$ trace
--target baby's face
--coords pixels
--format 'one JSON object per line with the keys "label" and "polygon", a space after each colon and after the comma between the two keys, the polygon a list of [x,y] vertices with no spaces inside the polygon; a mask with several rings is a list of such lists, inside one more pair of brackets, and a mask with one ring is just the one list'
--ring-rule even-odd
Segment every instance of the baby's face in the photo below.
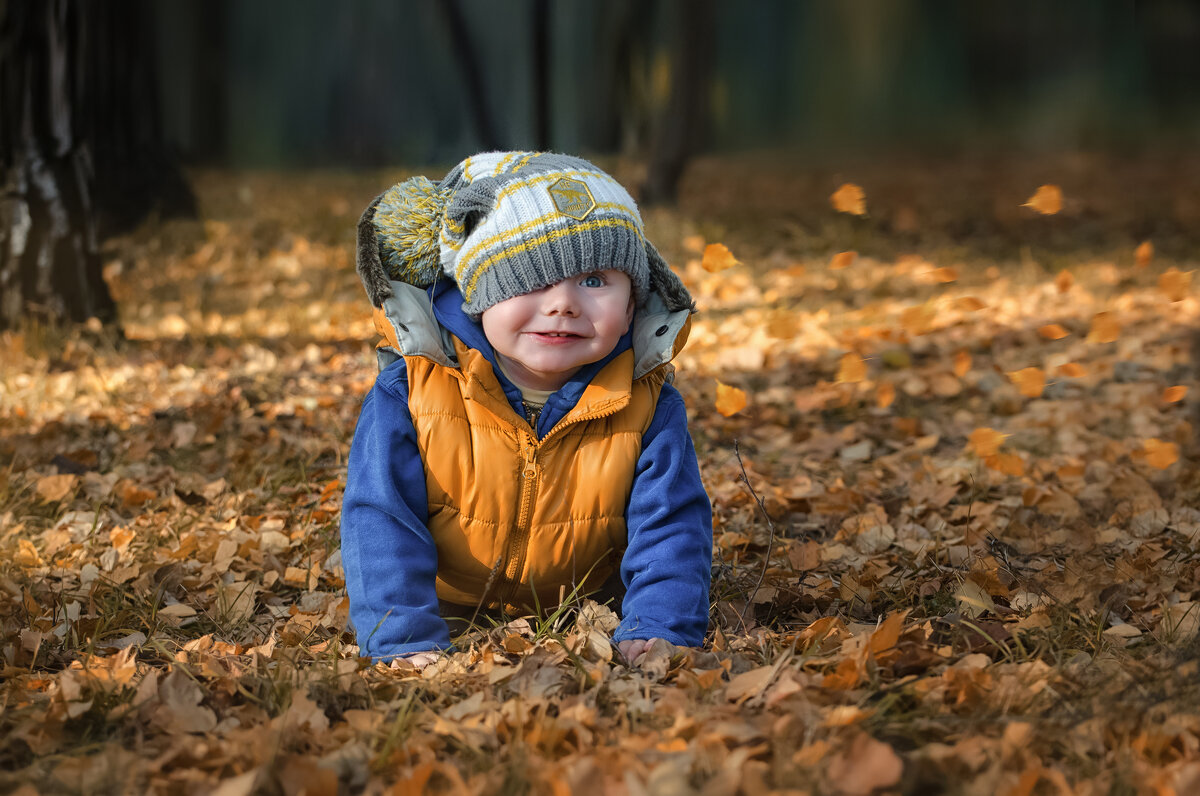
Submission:
{"label": "baby's face", "polygon": [[538,290],[497,303],[482,313],[481,320],[485,334],[508,373],[522,387],[540,390],[557,390],[584,365],[600,360],[612,351],[621,337],[630,327],[634,311],[631,281],[623,271],[603,270],[569,278]]}

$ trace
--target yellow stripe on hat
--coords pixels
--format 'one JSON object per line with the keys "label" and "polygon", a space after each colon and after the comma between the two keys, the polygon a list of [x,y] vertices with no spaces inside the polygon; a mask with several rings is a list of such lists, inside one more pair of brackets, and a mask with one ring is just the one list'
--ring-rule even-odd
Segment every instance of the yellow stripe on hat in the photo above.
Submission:
{"label": "yellow stripe on hat", "polygon": [[520,153],[516,151],[511,151],[504,158],[499,161],[493,171],[493,176],[499,176],[503,174],[507,165]]}
{"label": "yellow stripe on hat", "polygon": [[563,229],[551,230],[541,235],[531,238],[516,246],[497,252],[480,263],[465,288],[460,284],[464,299],[470,301],[479,278],[496,262],[510,256],[550,242],[568,236],[610,227],[619,227],[628,229],[641,236],[641,230],[625,217],[613,217],[572,225]]}
{"label": "yellow stripe on hat", "polygon": [[[524,234],[559,218],[571,218],[556,210],[533,220],[524,223],[514,228],[508,229],[482,241],[462,255],[462,259],[469,260],[476,256],[479,252],[496,244]],[[621,203],[606,202],[596,204],[594,210],[615,210],[624,211],[627,215],[631,209]],[[641,229],[637,229],[640,238],[642,234]]]}
{"label": "yellow stripe on hat", "polygon": [[511,173],[516,173],[529,164],[529,162],[540,154],[535,152],[528,154],[512,168]]}

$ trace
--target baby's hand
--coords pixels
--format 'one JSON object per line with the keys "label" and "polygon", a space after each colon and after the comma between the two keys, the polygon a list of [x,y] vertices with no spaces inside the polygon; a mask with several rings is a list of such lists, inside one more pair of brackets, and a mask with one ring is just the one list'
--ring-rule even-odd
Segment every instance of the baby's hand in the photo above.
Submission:
{"label": "baby's hand", "polygon": [[400,661],[402,660],[412,665],[419,671],[434,663],[441,658],[442,654],[440,651],[421,651],[398,656],[392,661],[391,668],[396,669],[402,668]]}
{"label": "baby's hand", "polygon": [[656,639],[652,638],[650,639],[635,639],[622,641],[618,642],[618,648],[620,652],[629,664],[635,664],[639,658],[645,654]]}

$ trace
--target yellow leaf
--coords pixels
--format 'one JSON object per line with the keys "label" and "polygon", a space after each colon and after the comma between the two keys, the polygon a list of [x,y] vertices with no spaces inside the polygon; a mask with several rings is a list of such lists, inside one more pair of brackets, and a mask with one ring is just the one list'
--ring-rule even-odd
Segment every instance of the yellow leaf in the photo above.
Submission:
{"label": "yellow leaf", "polygon": [[1182,301],[1190,292],[1191,286],[1192,272],[1181,272],[1173,267],[1161,275],[1158,283],[1160,291],[1172,302]]}
{"label": "yellow leaf", "polygon": [[995,455],[1008,435],[997,431],[989,427],[980,427],[972,431],[968,437],[966,450],[981,458],[985,458]]}
{"label": "yellow leaf", "polygon": [[1136,263],[1139,268],[1144,268],[1148,266],[1152,260],[1154,255],[1154,247],[1151,241],[1147,240],[1138,245],[1135,250],[1135,259]]}
{"label": "yellow leaf", "polygon": [[864,361],[856,353],[850,352],[841,357],[836,378],[836,383],[854,383],[859,382],[866,378],[867,372],[867,367]]}
{"label": "yellow leaf", "polygon": [[1025,397],[1036,398],[1040,397],[1045,387],[1045,375],[1041,368],[1029,367],[1020,370],[1007,373],[1008,377],[1017,387],[1019,392]]}
{"label": "yellow leaf", "polygon": [[796,336],[800,330],[800,319],[798,313],[784,310],[773,315],[767,324],[766,331],[769,336],[779,339],[790,339]]}
{"label": "yellow leaf", "polygon": [[1011,453],[997,453],[985,458],[984,463],[987,468],[1016,477],[1020,477],[1024,475],[1024,463],[1017,454]]}
{"label": "yellow leaf", "polygon": [[724,384],[718,380],[715,405],[718,412],[725,417],[729,417],[741,411],[748,405],[747,394],[741,389]]}
{"label": "yellow leaf", "polygon": [[1158,469],[1166,469],[1179,459],[1179,449],[1175,443],[1162,441],[1156,438],[1151,438],[1144,441],[1144,450],[1147,463]]}
{"label": "yellow leaf", "polygon": [[1165,403],[1171,403],[1180,401],[1185,397],[1188,391],[1188,387],[1183,385],[1175,385],[1164,389],[1161,400]]}
{"label": "yellow leaf", "polygon": [[964,349],[959,349],[954,356],[953,369],[953,373],[960,378],[964,377],[970,370],[972,365],[972,358],[969,352]]}
{"label": "yellow leaf", "polygon": [[956,309],[966,312],[973,312],[986,308],[987,304],[976,297],[971,296],[959,297],[955,302]]}
{"label": "yellow leaf", "polygon": [[865,200],[865,195],[861,187],[852,183],[845,183],[834,192],[830,198],[831,203],[835,210],[855,215],[862,216],[866,215]]}
{"label": "yellow leaf", "polygon": [[720,243],[713,243],[705,247],[701,266],[710,273],[718,272],[739,264],[739,262],[725,245]]}
{"label": "yellow leaf", "polygon": [[1041,336],[1050,340],[1058,340],[1069,335],[1068,331],[1058,324],[1050,324],[1039,327],[1038,331]]}
{"label": "yellow leaf", "polygon": [[890,381],[879,384],[876,393],[876,405],[880,408],[888,408],[894,401],[896,392],[895,387]]}
{"label": "yellow leaf", "polygon": [[1066,363],[1058,367],[1057,373],[1068,378],[1081,378],[1087,375],[1087,370],[1081,364],[1073,363]]}
{"label": "yellow leaf", "polygon": [[910,334],[917,336],[928,334],[933,328],[933,322],[938,311],[931,301],[923,304],[908,307],[901,312],[900,323],[903,329]]}
{"label": "yellow leaf", "polygon": [[831,270],[843,269],[851,265],[857,257],[857,251],[844,251],[836,254],[832,257],[828,267]]}
{"label": "yellow leaf", "polygon": [[1065,293],[1070,289],[1074,281],[1072,274],[1068,271],[1064,269],[1059,272],[1055,279],[1055,285],[1059,293]]}
{"label": "yellow leaf", "polygon": [[1096,313],[1092,320],[1091,328],[1086,339],[1090,343],[1110,343],[1115,341],[1120,337],[1121,326],[1112,312],[1104,312]]}
{"label": "yellow leaf", "polygon": [[19,566],[26,569],[45,565],[43,561],[33,544],[29,540],[22,538],[18,538],[18,552],[13,556],[12,561]]}
{"label": "yellow leaf", "polygon": [[47,502],[57,502],[68,496],[74,489],[78,481],[78,476],[69,473],[59,475],[45,476],[38,479],[35,488],[38,495]]}
{"label": "yellow leaf", "polygon": [[1059,186],[1051,184],[1047,184],[1039,187],[1033,196],[1021,206],[1030,208],[1043,215],[1052,215],[1058,213],[1062,207],[1062,192]]}

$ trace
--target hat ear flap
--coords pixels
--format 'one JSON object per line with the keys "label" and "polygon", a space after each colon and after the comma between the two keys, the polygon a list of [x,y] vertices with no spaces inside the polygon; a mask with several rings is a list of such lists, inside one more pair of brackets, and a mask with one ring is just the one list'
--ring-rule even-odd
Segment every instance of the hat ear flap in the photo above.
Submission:
{"label": "hat ear flap", "polygon": [[385,194],[381,194],[370,203],[361,216],[357,226],[356,263],[356,270],[373,306],[381,307],[384,301],[394,294],[389,284],[389,279],[380,258],[379,243],[374,223],[377,208]]}
{"label": "hat ear flap", "polygon": [[668,310],[674,312],[685,310],[696,312],[695,304],[690,294],[677,275],[673,272],[654,246],[647,240],[645,246],[646,254],[649,267],[649,288],[652,293],[657,293],[663,298]]}

